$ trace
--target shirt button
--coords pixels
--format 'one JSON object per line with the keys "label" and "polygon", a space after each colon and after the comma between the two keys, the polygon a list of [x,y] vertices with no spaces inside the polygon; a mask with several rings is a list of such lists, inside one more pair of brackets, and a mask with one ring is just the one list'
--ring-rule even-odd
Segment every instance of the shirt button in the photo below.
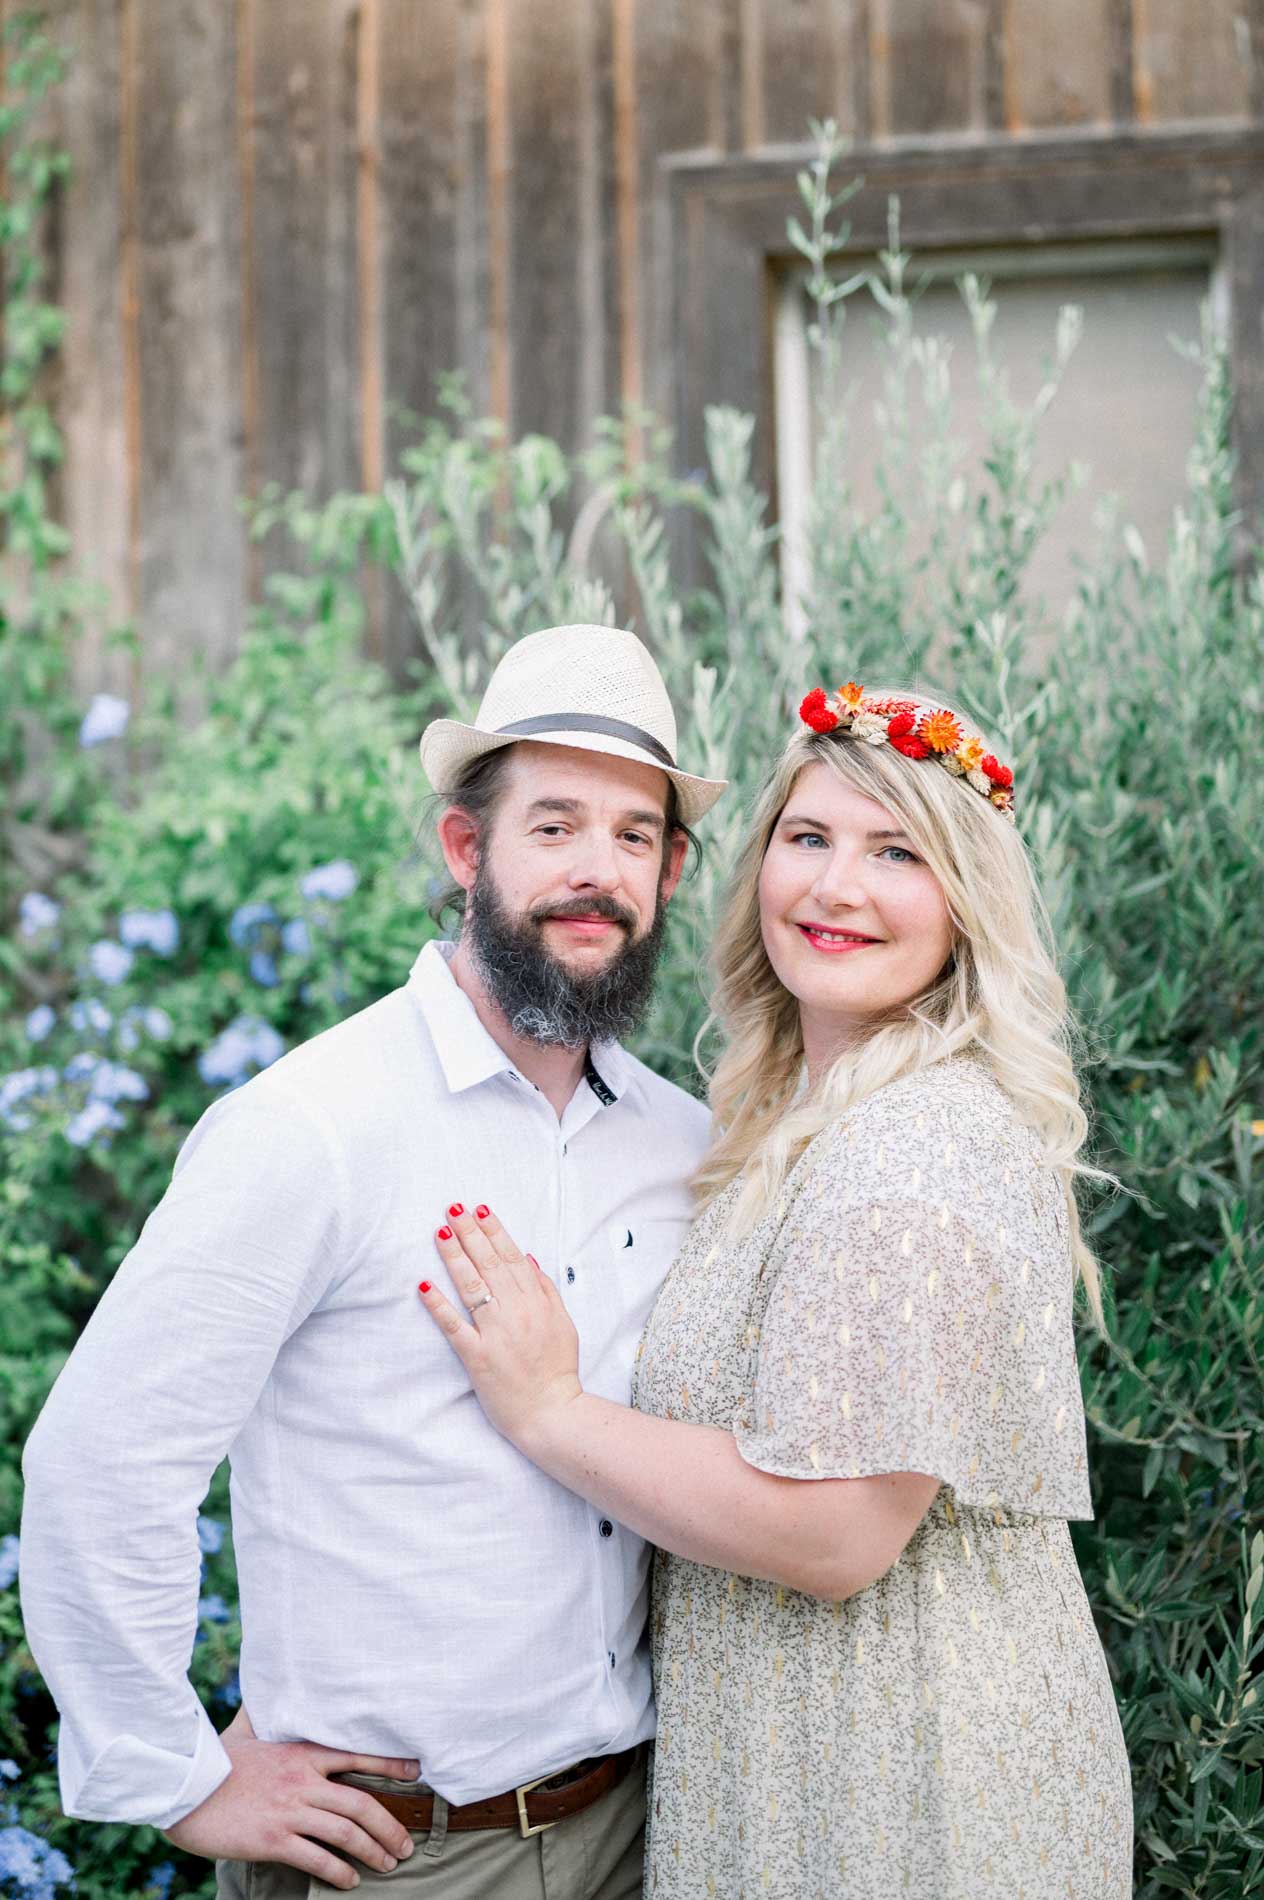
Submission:
{"label": "shirt button", "polygon": [[575,1270],[573,1266],[568,1266],[566,1270],[567,1283],[574,1284],[576,1277]]}
{"label": "shirt button", "polygon": [[616,1667],[616,1657],[614,1652],[609,1652],[609,1664],[612,1670]]}
{"label": "shirt button", "polygon": [[610,1520],[603,1518],[600,1522],[599,1527],[600,1533],[603,1538],[610,1538],[613,1534],[613,1525]]}

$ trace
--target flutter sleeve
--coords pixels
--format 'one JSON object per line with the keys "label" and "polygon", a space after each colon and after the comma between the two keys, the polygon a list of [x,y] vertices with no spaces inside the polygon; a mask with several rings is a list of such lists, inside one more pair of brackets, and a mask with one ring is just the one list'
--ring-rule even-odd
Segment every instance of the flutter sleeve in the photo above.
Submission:
{"label": "flutter sleeve", "polygon": [[963,1115],[957,1091],[927,1087],[925,1102],[887,1108],[876,1097],[810,1150],[765,1260],[766,1305],[753,1354],[752,1388],[738,1447],[748,1463],[773,1474],[801,1478],[849,1478],[902,1470],[937,1476],[967,1505],[1067,1519],[1091,1518],[1082,1402],[1073,1334],[1073,1275],[1060,1186],[996,1085],[985,1076]]}

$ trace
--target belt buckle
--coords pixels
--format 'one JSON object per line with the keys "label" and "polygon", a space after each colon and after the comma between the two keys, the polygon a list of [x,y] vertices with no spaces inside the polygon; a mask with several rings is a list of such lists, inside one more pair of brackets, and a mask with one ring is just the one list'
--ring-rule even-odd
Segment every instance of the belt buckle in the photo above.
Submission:
{"label": "belt buckle", "polygon": [[557,1821],[531,1825],[527,1815],[525,1799],[526,1795],[553,1778],[558,1771],[552,1773],[516,1787],[514,1791],[517,1805],[518,1821],[521,1837],[525,1839],[539,1834],[557,1825]]}

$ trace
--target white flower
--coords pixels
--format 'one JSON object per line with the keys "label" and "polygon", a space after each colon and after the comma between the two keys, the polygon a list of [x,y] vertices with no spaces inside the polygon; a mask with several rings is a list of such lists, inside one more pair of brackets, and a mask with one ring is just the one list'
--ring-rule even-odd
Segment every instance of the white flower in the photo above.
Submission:
{"label": "white flower", "polygon": [[969,784],[975,789],[989,796],[993,789],[992,782],[980,767],[974,767],[969,769],[966,775]]}
{"label": "white flower", "polygon": [[883,716],[862,710],[854,716],[850,728],[852,735],[872,745],[879,745],[887,742],[887,721]]}

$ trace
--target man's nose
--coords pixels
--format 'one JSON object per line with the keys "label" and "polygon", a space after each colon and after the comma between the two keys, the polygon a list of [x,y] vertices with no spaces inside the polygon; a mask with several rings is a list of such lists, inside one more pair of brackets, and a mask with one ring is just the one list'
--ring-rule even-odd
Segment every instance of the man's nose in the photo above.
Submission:
{"label": "man's nose", "polygon": [[614,840],[592,838],[585,839],[570,874],[569,881],[572,888],[579,889],[592,888],[607,894],[611,893],[620,885],[621,873]]}

